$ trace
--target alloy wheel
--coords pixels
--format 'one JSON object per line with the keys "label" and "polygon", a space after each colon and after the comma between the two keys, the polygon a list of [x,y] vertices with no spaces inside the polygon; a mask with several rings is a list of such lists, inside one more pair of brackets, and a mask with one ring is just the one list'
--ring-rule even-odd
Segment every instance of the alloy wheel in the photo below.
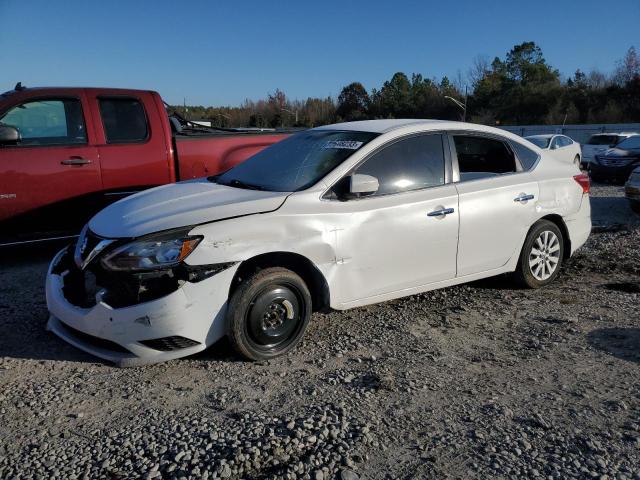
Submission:
{"label": "alloy wheel", "polygon": [[560,241],[554,232],[547,230],[541,232],[534,242],[529,255],[529,266],[531,273],[537,281],[544,281],[550,278],[554,273],[558,267],[560,260]]}

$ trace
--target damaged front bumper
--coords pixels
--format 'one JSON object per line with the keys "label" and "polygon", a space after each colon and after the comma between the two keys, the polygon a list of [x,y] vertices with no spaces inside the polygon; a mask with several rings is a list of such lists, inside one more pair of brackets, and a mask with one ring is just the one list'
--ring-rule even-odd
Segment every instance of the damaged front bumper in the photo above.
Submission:
{"label": "damaged front bumper", "polygon": [[237,265],[233,265],[220,272],[196,282],[184,282],[178,288],[156,299],[122,307],[114,307],[107,290],[99,288],[95,293],[95,301],[83,303],[68,300],[69,288],[65,286],[65,276],[74,274],[73,267],[65,268],[65,256],[70,254],[66,249],[59,252],[51,263],[46,279],[46,298],[50,316],[47,328],[65,341],[89,353],[120,366],[134,366],[155,363],[191,355],[205,349],[226,334],[225,324],[226,304],[230,287]]}

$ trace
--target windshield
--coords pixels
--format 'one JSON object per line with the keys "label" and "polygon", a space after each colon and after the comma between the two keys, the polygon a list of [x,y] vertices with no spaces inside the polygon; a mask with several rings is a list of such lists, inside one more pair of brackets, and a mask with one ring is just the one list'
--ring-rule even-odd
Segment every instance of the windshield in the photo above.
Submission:
{"label": "windshield", "polygon": [[635,150],[640,149],[640,135],[636,135],[638,136],[633,136],[626,139],[619,143],[616,147],[620,149],[633,150]]}
{"label": "windshield", "polygon": [[543,149],[547,148],[551,139],[551,137],[525,137],[526,139],[540,148]]}
{"label": "windshield", "polygon": [[619,140],[618,135],[592,135],[587,143],[589,145],[615,145]]}
{"label": "windshield", "polygon": [[359,149],[378,135],[378,133],[349,131],[321,130],[308,130],[294,135],[263,150],[219,176],[209,178],[217,183],[236,187],[262,190],[291,192],[307,188],[317,182]]}

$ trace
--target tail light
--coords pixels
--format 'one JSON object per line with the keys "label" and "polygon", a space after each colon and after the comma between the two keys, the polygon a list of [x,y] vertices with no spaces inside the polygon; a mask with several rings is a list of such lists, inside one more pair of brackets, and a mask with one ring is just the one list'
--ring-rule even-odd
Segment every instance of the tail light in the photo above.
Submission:
{"label": "tail light", "polygon": [[584,194],[588,194],[590,191],[590,180],[588,174],[582,174],[576,175],[572,178],[582,187]]}

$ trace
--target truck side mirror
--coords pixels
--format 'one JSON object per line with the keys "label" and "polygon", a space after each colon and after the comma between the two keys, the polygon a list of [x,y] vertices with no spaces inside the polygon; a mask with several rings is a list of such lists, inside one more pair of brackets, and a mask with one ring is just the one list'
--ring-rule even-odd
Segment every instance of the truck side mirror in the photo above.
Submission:
{"label": "truck side mirror", "polygon": [[15,127],[7,125],[0,125],[0,145],[15,145],[19,143],[21,139],[21,136],[19,132]]}

